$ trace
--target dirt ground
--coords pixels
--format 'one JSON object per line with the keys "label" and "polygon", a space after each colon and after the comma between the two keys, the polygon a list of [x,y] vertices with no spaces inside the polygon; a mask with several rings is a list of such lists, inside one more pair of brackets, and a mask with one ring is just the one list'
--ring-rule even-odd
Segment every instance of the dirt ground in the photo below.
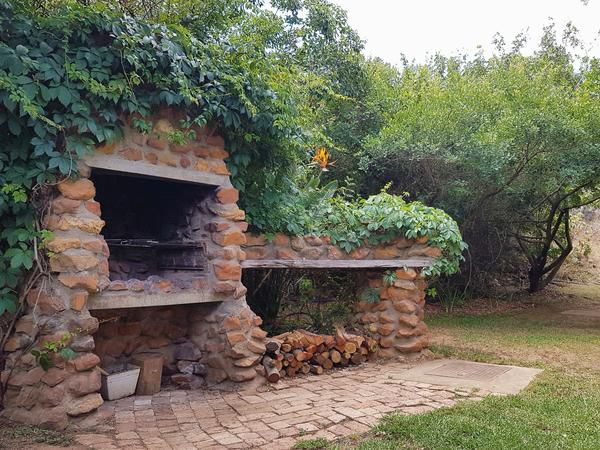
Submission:
{"label": "dirt ground", "polygon": [[574,249],[558,275],[558,279],[583,283],[600,283],[600,209],[586,208],[576,214],[573,236],[574,244]]}
{"label": "dirt ground", "polygon": [[[561,282],[553,284],[543,292],[534,295],[524,294],[510,302],[481,299],[471,301],[463,307],[457,308],[451,316],[446,315],[439,307],[428,308],[427,314],[431,330],[431,344],[434,351],[442,351],[446,346],[476,355],[491,353],[504,360],[556,368],[569,372],[596,371],[600,364],[600,317],[560,314],[567,310],[600,310],[600,284],[581,284]],[[484,327],[487,333],[478,333]],[[452,321],[453,327],[445,326]],[[457,316],[461,317],[456,326]]]}

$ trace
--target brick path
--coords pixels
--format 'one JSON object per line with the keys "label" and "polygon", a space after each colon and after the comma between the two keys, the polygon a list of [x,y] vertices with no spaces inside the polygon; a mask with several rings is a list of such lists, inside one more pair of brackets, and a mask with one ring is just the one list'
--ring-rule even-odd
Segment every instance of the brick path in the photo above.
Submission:
{"label": "brick path", "polygon": [[369,363],[362,366],[319,376],[311,376],[282,381],[270,387],[262,387],[251,392],[222,392],[214,390],[179,391],[165,391],[153,396],[128,398],[105,403],[103,414],[114,417],[114,425],[100,433],[78,433],[76,440],[86,447],[100,450],[124,448],[128,450],[145,449],[215,449],[242,448],[289,449],[299,440],[322,437],[332,439],[366,432],[385,414],[394,411],[407,414],[421,413],[437,408],[454,405],[461,398],[481,399],[487,392],[472,393],[467,390],[401,380],[401,373],[410,367],[405,364],[395,363],[378,364]]}

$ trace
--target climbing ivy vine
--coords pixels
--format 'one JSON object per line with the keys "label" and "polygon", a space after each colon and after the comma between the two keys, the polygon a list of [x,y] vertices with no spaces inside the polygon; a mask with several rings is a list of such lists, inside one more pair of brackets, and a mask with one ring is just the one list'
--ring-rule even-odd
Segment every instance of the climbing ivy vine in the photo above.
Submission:
{"label": "climbing ivy vine", "polygon": [[144,131],[145,118],[160,106],[176,107],[188,114],[181,124],[182,130],[211,123],[215,123],[228,138],[228,147],[233,150],[229,168],[236,174],[242,173],[251,158],[277,148],[277,142],[288,141],[294,133],[293,121],[287,120],[286,99],[280,96],[260,76],[230,63],[226,55],[230,50],[219,44],[198,42],[184,27],[172,27],[144,22],[109,10],[68,4],[50,18],[34,17],[18,10],[11,3],[0,0],[0,133],[3,137],[0,149],[0,316],[7,311],[14,313],[25,274],[35,266],[38,251],[46,236],[37,219],[43,214],[45,187],[77,173],[76,161],[96,145],[116,140],[120,137],[123,117],[137,117],[136,126]]}
{"label": "climbing ivy vine", "polygon": [[426,206],[419,202],[407,202],[403,197],[390,194],[384,190],[380,193],[364,199],[350,200],[334,197],[315,212],[314,232],[330,236],[334,244],[347,251],[360,247],[366,242],[375,245],[389,242],[402,235],[409,239],[427,238],[427,245],[440,249],[442,254],[431,266],[424,269],[424,274],[432,276],[456,273],[463,258],[462,253],[468,246],[463,240],[457,223],[444,211]]}

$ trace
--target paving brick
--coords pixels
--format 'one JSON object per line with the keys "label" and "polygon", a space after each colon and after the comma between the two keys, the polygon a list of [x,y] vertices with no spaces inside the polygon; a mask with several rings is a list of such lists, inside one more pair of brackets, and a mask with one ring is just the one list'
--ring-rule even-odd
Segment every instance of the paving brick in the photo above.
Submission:
{"label": "paving brick", "polygon": [[250,396],[241,396],[242,400],[254,405],[255,404],[265,403],[265,400],[262,398],[258,396],[254,395]]}
{"label": "paving brick", "polygon": [[350,418],[355,418],[364,416],[365,414],[359,410],[357,410],[347,407],[337,407],[333,409],[339,414],[341,414]]}
{"label": "paving brick", "polygon": [[355,432],[351,429],[347,427],[342,424],[337,424],[327,428],[327,432],[328,431],[332,433],[339,437],[343,437],[355,434]]}
{"label": "paving brick", "polygon": [[231,444],[240,443],[242,442],[242,440],[236,436],[228,432],[221,432],[223,433],[219,433],[211,435],[212,438],[219,443],[223,445],[227,445]]}
{"label": "paving brick", "polygon": [[366,416],[355,419],[355,421],[365,425],[369,427],[373,427],[374,426],[378,423],[379,419],[373,416]]}
{"label": "paving brick", "polygon": [[407,367],[401,364],[389,363],[384,366],[368,363],[358,368],[338,371],[317,377],[312,376],[286,380],[270,387],[270,391],[225,392],[213,390],[179,391],[163,391],[153,396],[133,397],[105,403],[106,415],[114,417],[113,433],[81,433],[76,436],[77,442],[84,446],[99,449],[155,450],[174,448],[178,450],[195,449],[224,449],[247,448],[290,449],[298,440],[324,437],[329,440],[368,431],[384,415],[393,411],[403,414],[418,414],[435,408],[451,406],[465,398],[480,400],[490,392],[473,392],[462,389],[404,381],[398,378],[398,374]]}
{"label": "paving brick", "polygon": [[254,439],[260,439],[260,435],[256,433],[252,432],[244,432],[240,433],[236,433],[236,434],[242,441],[246,441]]}
{"label": "paving brick", "polygon": [[135,432],[131,431],[130,432],[126,432],[117,434],[115,437],[118,440],[124,440],[139,439],[139,435]]}
{"label": "paving brick", "polygon": [[270,429],[271,430],[267,430],[258,432],[259,435],[268,442],[269,442],[279,437],[280,435],[278,431]]}
{"label": "paving brick", "polygon": [[297,424],[296,427],[299,430],[303,432],[309,432],[318,431],[319,427],[315,425],[315,424],[311,422],[309,422],[305,423]]}
{"label": "paving brick", "polygon": [[244,423],[251,431],[256,432],[270,430],[271,428],[263,422],[259,420],[256,421],[252,421]]}
{"label": "paving brick", "polygon": [[321,430],[311,435],[310,438],[313,439],[323,438],[328,440],[329,441],[333,440],[337,438],[337,436],[329,431],[325,430]]}
{"label": "paving brick", "polygon": [[280,430],[278,430],[280,433],[281,437],[291,437],[295,436],[306,435],[307,433],[301,430],[300,430],[294,426]]}

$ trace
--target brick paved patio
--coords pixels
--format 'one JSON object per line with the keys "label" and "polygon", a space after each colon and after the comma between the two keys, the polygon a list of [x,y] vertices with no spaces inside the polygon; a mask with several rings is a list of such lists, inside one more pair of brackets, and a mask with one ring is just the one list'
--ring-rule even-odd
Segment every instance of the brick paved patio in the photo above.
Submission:
{"label": "brick paved patio", "polygon": [[223,392],[212,390],[180,391],[165,391],[150,397],[132,397],[104,404],[102,414],[115,418],[109,428],[95,433],[78,433],[76,440],[88,448],[101,449],[215,449],[244,448],[289,449],[299,440],[321,437],[332,439],[366,432],[385,414],[394,411],[406,414],[418,414],[437,408],[454,405],[458,400],[466,398],[481,399],[487,392],[472,392],[462,389],[401,380],[401,374],[411,366],[399,363],[369,364],[320,376],[311,376],[283,381],[270,387],[266,386],[250,392]]}

